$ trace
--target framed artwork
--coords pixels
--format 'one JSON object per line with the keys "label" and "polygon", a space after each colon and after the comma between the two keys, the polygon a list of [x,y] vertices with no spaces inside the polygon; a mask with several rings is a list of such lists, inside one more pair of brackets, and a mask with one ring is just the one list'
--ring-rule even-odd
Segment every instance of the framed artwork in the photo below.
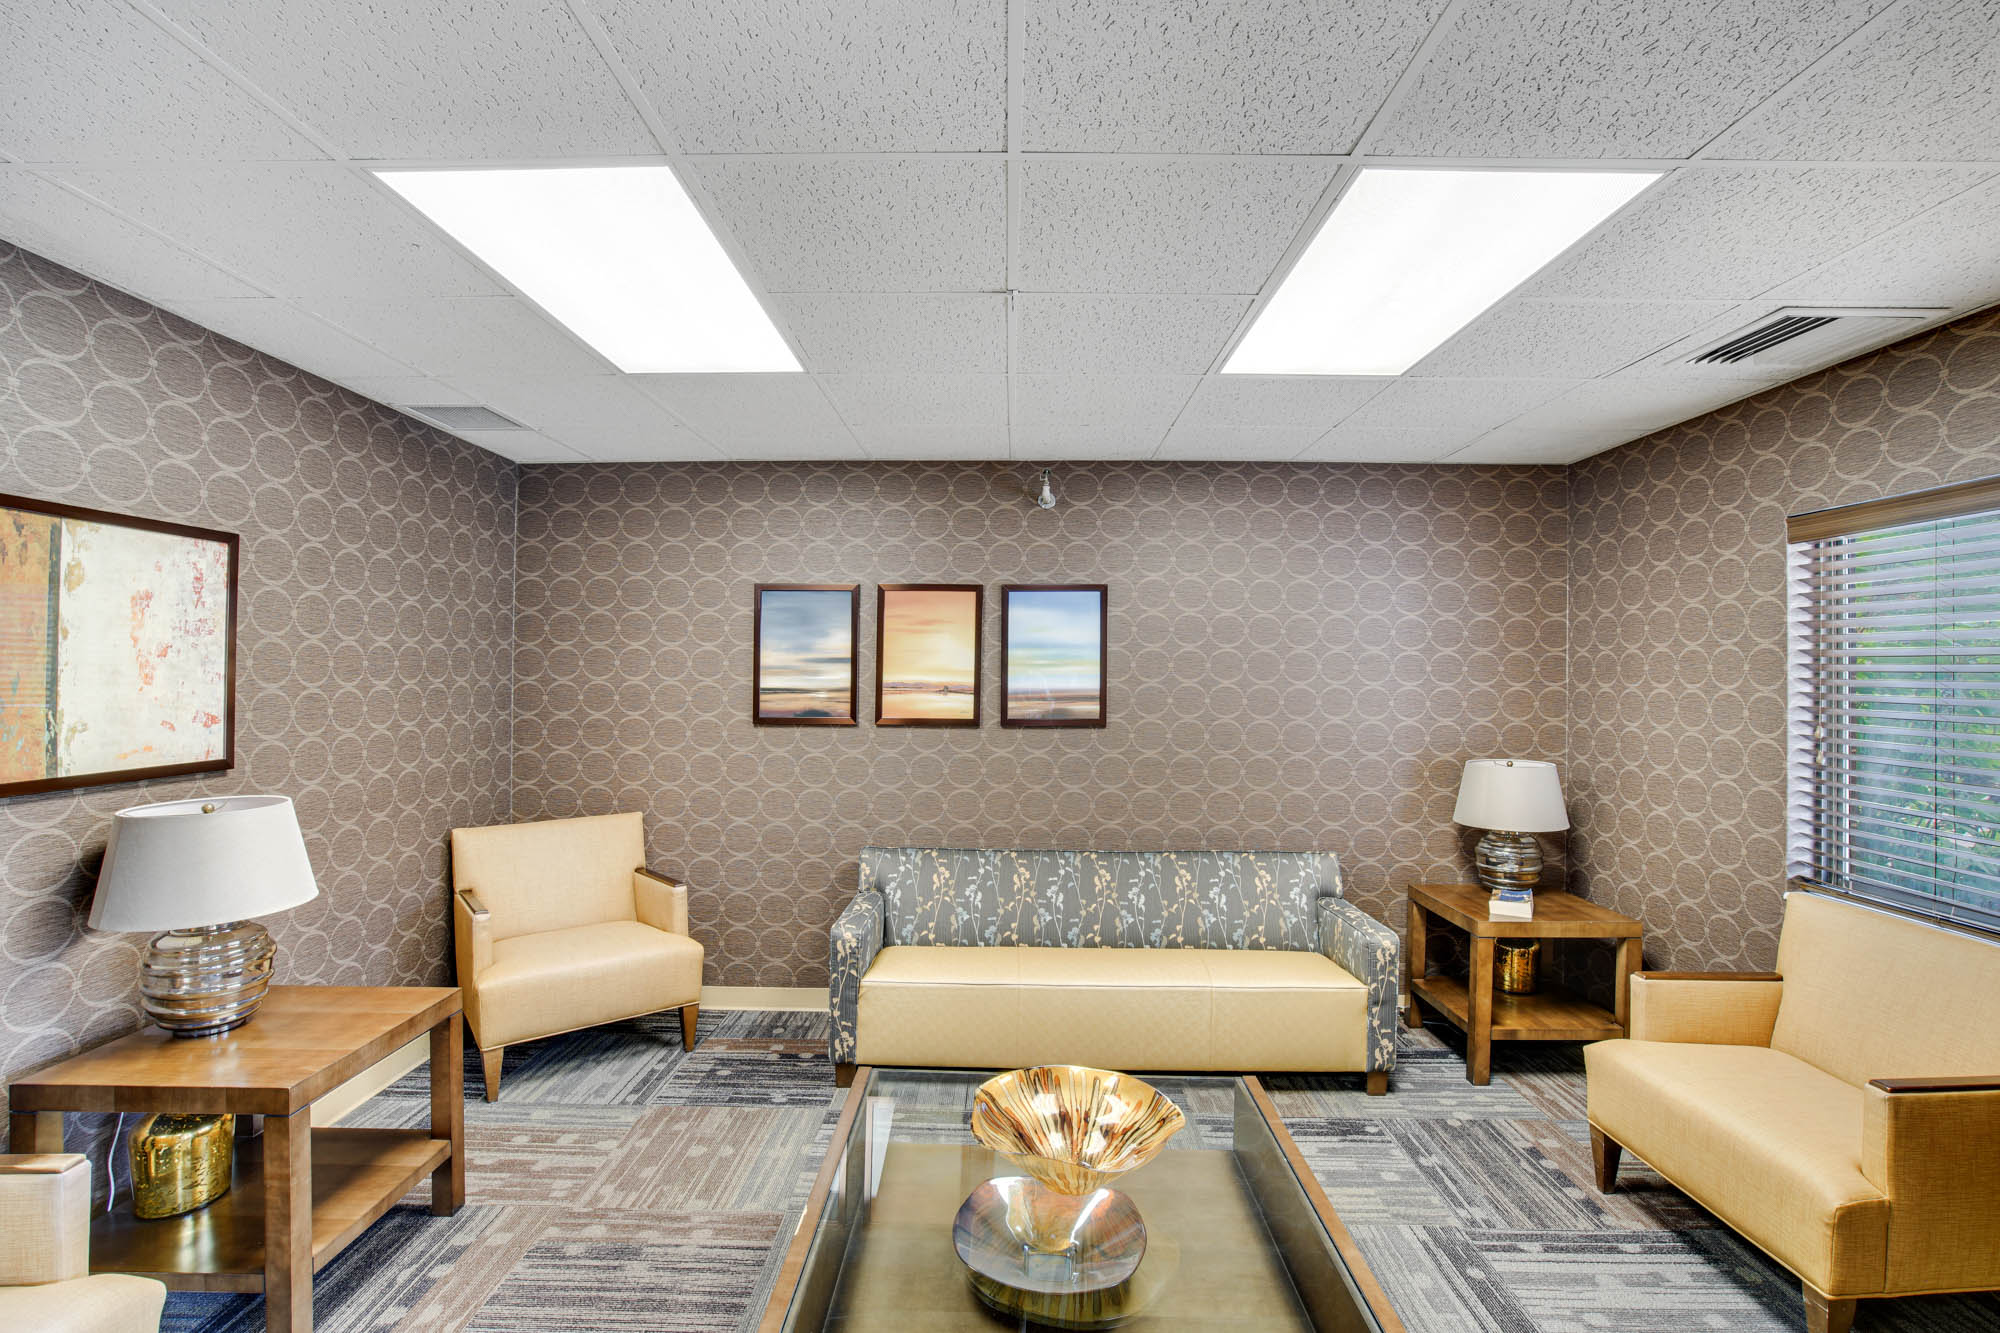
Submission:
{"label": "framed artwork", "polygon": [[151,778],[228,770],[234,763],[235,628],[239,541],[234,534],[0,494],[0,797]]}
{"label": "framed artwork", "polygon": [[1108,623],[1108,586],[1101,584],[1007,585],[1002,586],[1002,727],[1105,727],[1107,705],[1106,647]]}
{"label": "framed artwork", "polygon": [[753,722],[758,725],[856,726],[855,701],[857,690],[858,584],[756,584],[755,593],[753,668]]}
{"label": "framed artwork", "polygon": [[979,727],[980,721],[979,666],[983,591],[980,585],[946,584],[878,584],[875,716],[877,726]]}

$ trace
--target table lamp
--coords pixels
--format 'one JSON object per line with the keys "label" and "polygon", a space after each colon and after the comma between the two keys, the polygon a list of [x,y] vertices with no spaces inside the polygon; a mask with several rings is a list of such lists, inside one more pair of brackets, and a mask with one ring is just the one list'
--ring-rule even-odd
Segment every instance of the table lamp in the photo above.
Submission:
{"label": "table lamp", "polygon": [[116,812],[88,924],[95,930],[158,931],[145,948],[140,973],[141,1006],[150,1020],[179,1037],[214,1036],[247,1022],[264,998],[274,968],[275,944],[265,927],[251,919],[297,906],[317,896],[317,886],[291,799],[281,796],[251,795],[155,803]]}
{"label": "table lamp", "polygon": [[1466,762],[1453,819],[1456,824],[1487,830],[1475,848],[1475,866],[1478,882],[1492,892],[1507,888],[1536,888],[1543,863],[1535,833],[1567,830],[1569,824],[1555,764],[1541,761],[1506,759],[1479,759]]}

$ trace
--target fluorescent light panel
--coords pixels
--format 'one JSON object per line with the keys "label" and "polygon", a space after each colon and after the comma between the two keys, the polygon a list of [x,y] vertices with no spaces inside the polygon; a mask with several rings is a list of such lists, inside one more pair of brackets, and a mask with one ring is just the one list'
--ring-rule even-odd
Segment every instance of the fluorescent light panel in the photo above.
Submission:
{"label": "fluorescent light panel", "polygon": [[382,181],[625,373],[800,371],[799,364],[669,167],[631,167],[376,172]]}
{"label": "fluorescent light panel", "polygon": [[1658,172],[1373,169],[1363,169],[1223,367],[1223,373],[1279,375],[1398,375],[1403,373],[1656,180]]}

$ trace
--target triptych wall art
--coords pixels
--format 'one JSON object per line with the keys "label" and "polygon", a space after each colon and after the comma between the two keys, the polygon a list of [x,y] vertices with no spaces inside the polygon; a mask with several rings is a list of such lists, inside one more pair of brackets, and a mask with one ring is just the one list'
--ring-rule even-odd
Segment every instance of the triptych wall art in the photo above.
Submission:
{"label": "triptych wall art", "polygon": [[[982,720],[981,654],[985,601],[980,584],[878,584],[876,602],[875,723],[887,727],[978,727]],[[1106,725],[1108,588],[1101,584],[1003,585],[1000,589],[1002,727],[1102,727]],[[860,584],[757,584],[753,625],[753,721],[758,725],[857,726]]]}

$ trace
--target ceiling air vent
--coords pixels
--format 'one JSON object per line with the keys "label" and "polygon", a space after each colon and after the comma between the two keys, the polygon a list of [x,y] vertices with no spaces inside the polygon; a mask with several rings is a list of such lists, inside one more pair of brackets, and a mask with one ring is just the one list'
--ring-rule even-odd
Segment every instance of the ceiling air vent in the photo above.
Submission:
{"label": "ceiling air vent", "polygon": [[1680,359],[1680,363],[1694,368],[1804,371],[1824,367],[1847,356],[1900,338],[1924,323],[1948,313],[1945,309],[1915,308],[1840,308],[1788,307],[1777,310]]}
{"label": "ceiling air vent", "polygon": [[449,431],[519,431],[528,429],[523,424],[483,406],[473,405],[399,405],[399,410],[427,421]]}

